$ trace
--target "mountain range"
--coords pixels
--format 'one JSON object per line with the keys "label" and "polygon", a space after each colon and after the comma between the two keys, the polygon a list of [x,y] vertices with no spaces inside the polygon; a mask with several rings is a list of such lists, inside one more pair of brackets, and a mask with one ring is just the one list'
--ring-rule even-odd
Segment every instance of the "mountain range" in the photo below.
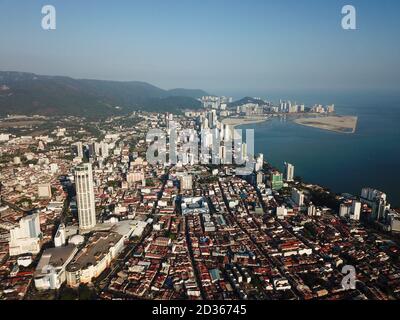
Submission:
{"label": "mountain range", "polygon": [[76,79],[64,76],[47,76],[30,73],[9,71],[0,71],[0,116],[11,114],[19,114],[30,115],[34,114],[45,115],[69,115],[95,117],[124,114],[137,110],[159,112],[179,112],[185,109],[197,109],[202,106],[198,98],[209,94],[202,90],[181,88],[169,90],[165,90],[145,82],[135,81],[114,81],[83,79]]}

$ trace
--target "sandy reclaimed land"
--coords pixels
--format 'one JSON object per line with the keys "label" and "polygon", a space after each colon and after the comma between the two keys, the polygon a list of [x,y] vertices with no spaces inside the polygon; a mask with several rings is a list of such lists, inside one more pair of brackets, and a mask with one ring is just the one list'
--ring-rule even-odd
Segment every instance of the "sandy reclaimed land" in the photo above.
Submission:
{"label": "sandy reclaimed land", "polygon": [[270,118],[269,117],[261,116],[258,117],[254,116],[252,117],[238,117],[226,118],[222,120],[222,123],[234,127],[242,125],[252,124],[259,123],[266,121]]}
{"label": "sandy reclaimed land", "polygon": [[295,123],[306,126],[327,130],[342,133],[355,133],[357,125],[358,117],[354,116],[327,116],[325,117],[301,118],[293,120]]}

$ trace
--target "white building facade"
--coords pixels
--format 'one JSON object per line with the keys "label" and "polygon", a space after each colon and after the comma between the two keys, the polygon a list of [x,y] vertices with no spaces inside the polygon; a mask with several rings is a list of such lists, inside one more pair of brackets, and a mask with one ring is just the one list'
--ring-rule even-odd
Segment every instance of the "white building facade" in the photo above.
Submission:
{"label": "white building facade", "polygon": [[92,167],[90,163],[85,163],[75,168],[75,173],[76,195],[78,211],[79,224],[80,230],[85,230],[92,229],[96,224],[95,197],[94,193],[93,178]]}

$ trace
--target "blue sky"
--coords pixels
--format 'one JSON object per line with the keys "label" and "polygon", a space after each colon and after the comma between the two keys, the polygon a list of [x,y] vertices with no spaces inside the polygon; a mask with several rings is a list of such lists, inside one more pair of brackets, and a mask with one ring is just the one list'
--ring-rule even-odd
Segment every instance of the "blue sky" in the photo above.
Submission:
{"label": "blue sky", "polygon": [[[400,20],[398,16],[400,5],[399,0],[346,0],[178,0],[131,0],[127,1],[75,0],[48,0],[44,1],[0,0],[0,70],[17,70],[53,75],[65,75],[81,78],[146,81],[164,88],[184,87],[191,88],[200,88],[217,93],[249,92],[319,90],[400,90]],[[41,7],[47,4],[53,4],[57,11],[57,28],[54,32],[41,30]],[[347,4],[353,4],[357,10],[357,31],[346,31],[341,28],[341,7]]]}

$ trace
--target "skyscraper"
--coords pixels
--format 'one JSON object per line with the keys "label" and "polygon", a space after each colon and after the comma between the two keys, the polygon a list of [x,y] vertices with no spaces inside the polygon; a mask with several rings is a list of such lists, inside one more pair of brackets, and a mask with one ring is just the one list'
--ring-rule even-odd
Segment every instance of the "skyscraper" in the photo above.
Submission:
{"label": "skyscraper", "polygon": [[282,189],[283,187],[283,177],[281,173],[278,172],[274,172],[271,174],[270,183],[272,190],[278,191]]}
{"label": "skyscraper", "polygon": [[387,198],[386,194],[378,190],[370,188],[363,188],[361,194],[361,203],[363,204],[367,203],[366,204],[372,208],[372,213],[370,217],[371,220],[379,220],[385,217],[385,215],[386,211],[390,208],[390,204],[387,203]]}
{"label": "skyscraper", "polygon": [[289,182],[293,181],[294,177],[294,166],[292,164],[285,162],[285,180]]}
{"label": "skyscraper", "polygon": [[105,158],[109,156],[109,145],[105,142],[104,141],[100,143],[100,147],[101,155],[104,159]]}
{"label": "skyscraper", "polygon": [[296,189],[294,189],[293,188],[291,197],[293,202],[300,207],[304,205],[304,194],[300,191]]}
{"label": "skyscraper", "polygon": [[78,212],[79,224],[80,229],[85,230],[93,228],[96,224],[95,199],[93,185],[93,178],[92,167],[90,163],[84,163],[75,168],[75,179],[77,199]]}
{"label": "skyscraper", "polygon": [[361,206],[361,202],[354,200],[353,199],[352,206],[350,217],[352,220],[356,220],[356,221],[360,220]]}
{"label": "skyscraper", "polygon": [[217,119],[217,115],[216,110],[212,109],[214,110],[209,111],[208,116],[208,124],[210,128],[214,129],[216,126]]}
{"label": "skyscraper", "polygon": [[264,181],[264,174],[260,171],[261,172],[257,172],[256,177],[256,183],[257,185],[261,185]]}
{"label": "skyscraper", "polygon": [[264,158],[262,153],[261,153],[257,155],[256,160],[255,167],[255,171],[260,171],[263,167],[264,162]]}
{"label": "skyscraper", "polygon": [[232,130],[231,125],[230,127],[227,123],[225,126],[224,124],[224,134],[223,136],[225,141],[227,141],[232,140],[233,136],[232,138]]}

